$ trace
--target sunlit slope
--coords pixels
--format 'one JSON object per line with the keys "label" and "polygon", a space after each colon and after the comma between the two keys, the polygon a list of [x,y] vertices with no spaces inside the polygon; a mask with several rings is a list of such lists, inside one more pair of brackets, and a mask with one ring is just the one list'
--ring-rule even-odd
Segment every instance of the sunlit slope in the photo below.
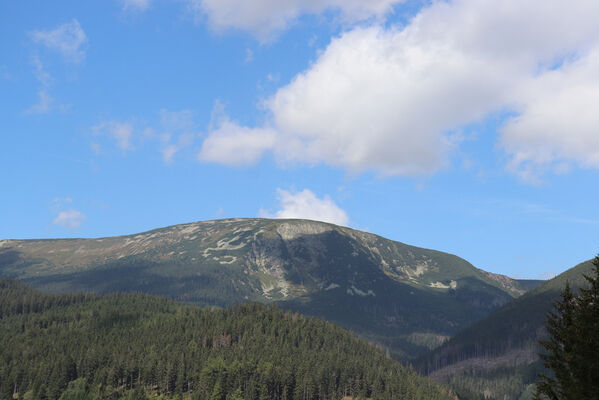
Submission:
{"label": "sunlit slope", "polygon": [[249,300],[266,303],[277,302],[282,306],[337,322],[389,347],[399,356],[413,356],[437,345],[446,338],[524,292],[528,283],[479,270],[464,260],[451,254],[410,246],[368,233],[324,223],[304,220],[232,219],[184,224],[128,236],[93,239],[30,240],[20,241],[7,240],[0,242],[0,275],[24,281],[38,288],[51,292],[92,291],[100,292],[135,291],[164,295],[189,303],[224,306]]}

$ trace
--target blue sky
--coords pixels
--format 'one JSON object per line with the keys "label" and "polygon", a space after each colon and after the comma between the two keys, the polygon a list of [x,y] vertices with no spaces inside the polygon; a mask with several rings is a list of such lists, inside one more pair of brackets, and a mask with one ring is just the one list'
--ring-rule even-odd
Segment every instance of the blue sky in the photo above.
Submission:
{"label": "blue sky", "polygon": [[127,234],[179,223],[227,217],[294,217],[320,219],[368,231],[409,244],[451,252],[486,270],[524,278],[549,277],[599,253],[598,169],[599,165],[599,30],[599,4],[595,1],[554,1],[550,9],[541,0],[484,2],[475,0],[436,2],[384,0],[255,0],[118,0],[99,2],[61,1],[0,2],[0,114],[2,186],[0,238],[94,237]]}

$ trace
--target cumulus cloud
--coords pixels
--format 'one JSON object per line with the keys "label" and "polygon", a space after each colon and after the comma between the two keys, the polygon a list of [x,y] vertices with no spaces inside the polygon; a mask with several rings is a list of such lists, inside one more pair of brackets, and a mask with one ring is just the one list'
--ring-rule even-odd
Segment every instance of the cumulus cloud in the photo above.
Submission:
{"label": "cumulus cloud", "polygon": [[273,213],[260,209],[259,216],[267,218],[294,219],[293,218],[314,220],[332,223],[338,225],[347,226],[350,221],[345,211],[335,204],[327,194],[322,199],[317,197],[312,191],[305,189],[300,192],[293,193],[279,188],[277,194],[280,209]]}
{"label": "cumulus cloud", "polygon": [[[475,0],[456,0],[452,2],[436,2],[420,11],[405,27],[383,27],[355,28],[334,39],[309,68],[275,93],[265,104],[269,117],[265,128],[250,128],[228,123],[225,136],[217,130],[210,133],[203,145],[213,144],[222,135],[227,143],[258,133],[258,151],[252,151],[246,162],[256,162],[265,151],[272,151],[279,159],[311,163],[322,162],[352,171],[374,170],[391,175],[417,175],[433,173],[447,165],[452,149],[459,144],[459,136],[451,133],[467,124],[478,122],[493,113],[509,111],[514,115],[503,128],[502,146],[512,158],[511,168],[518,171],[529,164],[536,165],[568,158],[589,166],[596,166],[597,121],[590,109],[596,102],[596,52],[599,47],[599,3],[593,0],[552,0],[550,7],[545,0],[483,2]],[[212,146],[209,160],[229,164],[231,157],[230,146]]]}
{"label": "cumulus cloud", "polygon": [[599,115],[597,108],[599,101],[599,47],[586,56],[568,62],[559,69],[550,71],[537,77],[522,87],[518,93],[521,103],[519,115],[508,121],[502,128],[501,146],[511,155],[508,166],[525,180],[534,183],[539,181],[539,174],[545,170],[551,169],[557,172],[568,170],[569,164],[575,163],[583,167],[599,168]]}
{"label": "cumulus cloud", "polygon": [[35,31],[30,34],[34,42],[42,44],[52,50],[59,52],[68,60],[74,62],[79,62],[85,58],[85,52],[82,47],[87,41],[87,37],[78,21],[75,18],[72,22],[61,25],[54,30],[44,31]]}
{"label": "cumulus cloud", "polygon": [[108,121],[109,122],[104,122],[92,127],[93,133],[97,135],[108,135],[113,139],[121,150],[129,150],[133,149],[132,140],[133,130],[133,126],[130,122]]}
{"label": "cumulus cloud", "polygon": [[218,30],[233,28],[249,31],[257,37],[263,40],[271,38],[275,34],[284,30],[295,20],[303,14],[318,14],[328,11],[338,12],[343,20],[347,22],[354,22],[374,18],[381,18],[392,10],[392,6],[404,0],[296,0],[257,0],[253,1],[235,0],[187,0],[189,9],[197,15],[206,15],[211,25]]}
{"label": "cumulus cloud", "polygon": [[53,220],[53,224],[58,225],[71,230],[75,230],[79,228],[79,227],[86,218],[86,216],[81,212],[77,210],[73,209],[58,212],[58,215]]}
{"label": "cumulus cloud", "polygon": [[215,162],[230,166],[241,166],[253,164],[259,160],[265,151],[274,147],[277,134],[273,130],[266,128],[250,128],[241,126],[235,122],[224,117],[213,130],[212,128],[203,143],[198,156],[199,161],[210,162]]}

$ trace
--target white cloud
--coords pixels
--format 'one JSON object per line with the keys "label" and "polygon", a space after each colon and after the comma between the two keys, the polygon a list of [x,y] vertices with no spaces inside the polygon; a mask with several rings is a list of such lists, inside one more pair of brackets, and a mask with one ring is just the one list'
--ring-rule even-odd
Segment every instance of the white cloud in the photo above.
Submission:
{"label": "white cloud", "polygon": [[511,156],[508,166],[526,181],[538,182],[543,171],[552,170],[558,173],[562,170],[567,170],[568,163],[575,163],[583,167],[599,168],[599,47],[587,55],[565,64],[562,68],[545,73],[523,86],[517,95],[521,102],[520,114],[506,123],[502,129],[503,135],[500,143]]}
{"label": "white cloud", "polygon": [[53,224],[58,225],[71,230],[75,230],[79,228],[79,227],[86,218],[86,216],[81,212],[74,209],[70,209],[65,211],[60,211],[56,217],[53,221]]}
{"label": "white cloud", "polygon": [[[160,140],[165,144],[161,151],[163,156],[163,160],[168,164],[172,163],[176,153],[192,144],[194,140],[194,135],[193,130],[195,125],[194,120],[194,112],[190,110],[170,111],[163,109],[159,113],[162,129],[166,132],[159,135]],[[174,144],[170,141],[173,136],[177,138]]]}
{"label": "white cloud", "polygon": [[[597,167],[597,120],[591,108],[597,101],[597,71],[595,54],[599,48],[599,3],[594,0],[551,0],[550,5],[544,0],[483,2],[475,0],[458,0],[451,2],[436,2],[425,8],[402,29],[378,27],[352,29],[333,40],[312,65],[264,103],[270,116],[265,128],[248,128],[228,123],[227,135],[213,130],[203,145],[212,144],[209,160],[231,164],[231,146],[213,146],[219,135],[225,137],[227,144],[256,133],[258,150],[245,160],[253,163],[267,150],[272,151],[278,159],[312,163],[322,162],[352,171],[374,170],[392,175],[416,175],[433,173],[446,166],[452,148],[459,143],[459,135],[450,134],[465,125],[479,121],[492,113],[515,110],[517,117],[508,121],[503,130],[502,146],[513,158],[510,164],[515,171],[529,163],[536,164],[572,160],[586,166]],[[242,17],[228,15],[230,2],[205,4],[223,13],[222,25]],[[250,18],[234,24],[239,27],[254,19]],[[576,61],[559,63],[574,56]],[[258,5],[256,12],[262,15]]]}
{"label": "white cloud", "polygon": [[51,49],[60,53],[67,59],[74,62],[79,62],[85,58],[85,52],[81,47],[86,43],[87,37],[78,21],[75,18],[72,22],[61,25],[54,30],[46,31],[35,31],[30,34],[35,43],[40,43]]}
{"label": "white cloud", "polygon": [[244,63],[248,63],[252,62],[254,58],[254,54],[252,50],[250,48],[246,48],[245,52],[245,56]]}
{"label": "white cloud", "polygon": [[262,40],[267,40],[277,33],[283,31],[302,14],[320,14],[326,11],[338,12],[341,16],[342,20],[349,23],[374,18],[381,18],[392,10],[393,5],[403,2],[403,0],[259,0],[250,1],[238,0],[187,0],[188,8],[197,15],[206,15],[211,25],[218,30],[233,28],[247,30]]}
{"label": "white cloud", "polygon": [[173,160],[174,155],[178,152],[178,149],[176,145],[172,144],[168,145],[162,150],[163,158],[166,163],[171,163]]}
{"label": "white cloud", "polygon": [[40,83],[42,87],[37,94],[38,98],[38,102],[30,107],[30,108],[24,111],[24,114],[44,114],[56,109],[63,111],[67,110],[71,106],[62,104],[58,104],[48,91],[53,79],[50,74],[45,69],[39,57],[35,56],[33,57],[34,73],[35,77]]}
{"label": "white cloud", "polygon": [[[165,163],[169,164],[173,162],[176,154],[192,145],[199,133],[195,130],[196,124],[194,120],[195,112],[191,110],[171,111],[162,108],[158,113],[159,123],[154,127],[148,126],[142,127],[136,118],[132,117],[127,121],[108,120],[91,127],[91,131],[95,136],[111,138],[118,148],[124,151],[128,151],[141,148],[148,144],[156,145],[155,150],[160,152]],[[101,147],[95,138],[91,144],[92,150],[98,155],[101,151]]]}
{"label": "white cloud", "polygon": [[129,150],[133,149],[132,141],[133,129],[132,124],[128,122],[108,121],[92,127],[92,131],[97,135],[107,135],[112,137],[115,141],[118,147],[122,150]]}
{"label": "white cloud", "polygon": [[54,103],[54,99],[49,95],[45,89],[43,89],[38,91],[38,102],[25,111],[25,114],[41,114],[48,113],[52,108]]}
{"label": "white cloud", "polygon": [[273,148],[276,140],[276,133],[268,128],[249,128],[241,126],[234,122],[224,118],[219,123],[217,127],[209,132],[208,136],[204,141],[197,159],[207,162],[216,162],[230,166],[237,166],[250,165],[258,161],[266,150]]}
{"label": "white cloud", "polygon": [[128,11],[137,11],[141,12],[145,11],[149,8],[151,4],[151,0],[122,0],[123,8],[123,10]]}
{"label": "white cloud", "polygon": [[259,215],[266,218],[293,219],[293,218],[314,220],[332,223],[337,225],[348,226],[349,219],[345,211],[335,204],[327,194],[321,199],[308,189],[296,193],[292,193],[279,188],[277,191],[277,197],[280,203],[279,205],[280,209],[273,214],[261,209]]}
{"label": "white cloud", "polygon": [[164,109],[160,109],[159,115],[162,127],[166,130],[170,132],[179,130],[188,131],[192,129],[194,125],[193,116],[194,118],[194,113],[192,110],[170,111]]}
{"label": "white cloud", "polygon": [[176,153],[192,144],[194,139],[194,134],[190,133],[183,133],[178,136],[176,143],[171,143],[167,145],[162,149],[162,153],[164,161],[168,164],[172,163]]}
{"label": "white cloud", "polygon": [[33,63],[35,68],[34,73],[37,80],[45,87],[49,86],[52,80],[52,78],[50,74],[45,70],[43,65],[39,57],[35,56],[33,58]]}

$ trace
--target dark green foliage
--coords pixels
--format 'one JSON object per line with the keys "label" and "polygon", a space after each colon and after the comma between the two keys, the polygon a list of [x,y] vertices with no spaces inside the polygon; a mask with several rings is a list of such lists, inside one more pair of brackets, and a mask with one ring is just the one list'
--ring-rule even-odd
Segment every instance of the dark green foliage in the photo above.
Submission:
{"label": "dark green foliage", "polygon": [[[85,400],[91,397],[87,383],[87,381],[83,378],[78,378],[68,383],[67,389],[60,396],[59,400]],[[146,399],[143,396],[142,399]]]}
{"label": "dark green foliage", "polygon": [[[442,381],[460,391],[460,398],[467,400],[479,399],[483,391],[488,389],[495,394],[489,398],[518,400],[518,392],[522,393],[535,381],[538,374],[546,372],[536,354],[540,351],[538,341],[548,337],[544,327],[547,313],[551,310],[567,281],[577,291],[587,283],[583,277],[594,269],[590,260],[570,269],[493,312],[488,317],[457,334],[441,346],[415,362],[416,368],[425,374],[432,374],[440,370],[445,372]],[[469,362],[486,367],[474,373],[457,367]],[[508,370],[509,374],[502,372],[506,362],[512,365]]]}
{"label": "dark green foliage", "polygon": [[555,310],[548,314],[546,327],[550,337],[541,343],[545,351],[540,356],[545,366],[551,370],[552,375],[541,375],[537,384],[537,399],[564,400],[574,399],[581,400],[599,399],[599,256],[594,259],[594,276],[585,276],[590,288],[582,288],[579,295],[575,295],[571,290],[569,284],[565,287],[560,300],[555,303]]}
{"label": "dark green foliage", "polygon": [[501,367],[490,370],[485,370],[479,367],[470,369],[449,377],[442,381],[452,387],[461,400],[503,400],[507,399],[514,400],[519,400],[522,394],[526,389],[527,385],[526,383],[534,380],[536,376],[536,365],[521,365],[514,367]]}
{"label": "dark green foliage", "polygon": [[0,278],[0,293],[2,316],[0,320],[0,399],[21,398],[57,400],[88,399],[143,399],[159,395],[166,398],[235,400],[274,399],[339,399],[343,397],[383,399],[451,399],[451,395],[447,390],[402,365],[351,333],[329,323],[271,307],[252,303],[221,309],[199,308],[152,296],[139,294],[77,295],[49,295],[31,290],[16,282]]}

